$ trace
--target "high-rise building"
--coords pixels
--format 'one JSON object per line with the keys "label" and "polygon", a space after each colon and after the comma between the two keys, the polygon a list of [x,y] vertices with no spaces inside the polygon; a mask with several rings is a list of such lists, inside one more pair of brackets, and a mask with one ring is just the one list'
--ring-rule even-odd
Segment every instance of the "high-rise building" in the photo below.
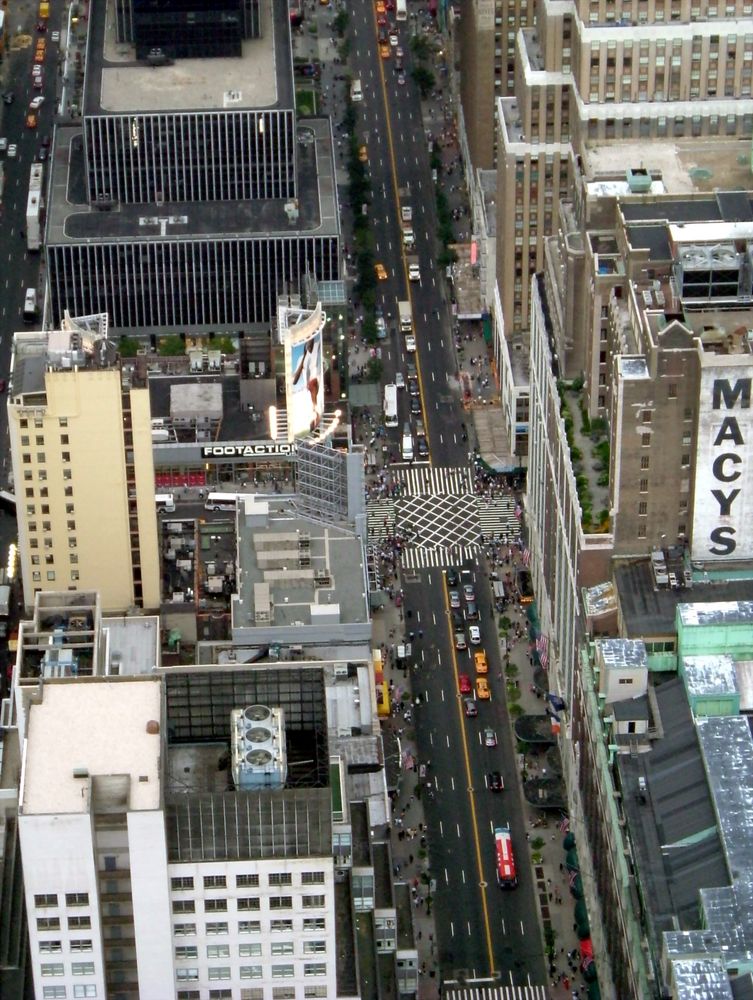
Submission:
{"label": "high-rise building", "polygon": [[76,320],[66,319],[59,330],[40,333],[17,333],[14,342],[14,361],[8,400],[10,444],[17,503],[19,553],[25,600],[29,607],[36,591],[97,588],[105,610],[124,611],[131,607],[158,608],[160,581],[149,394],[146,384],[135,386],[121,366],[107,334],[106,317],[95,316]]}
{"label": "high-rise building", "polygon": [[[545,238],[558,230],[559,205],[590,142],[648,143],[664,138],[694,137],[699,142],[719,137],[740,139],[738,155],[747,155],[753,123],[753,35],[750,30],[751,4],[745,0],[735,0],[722,8],[705,0],[694,5],[667,0],[654,4],[579,0],[573,5],[537,2],[535,26],[517,31],[514,97],[499,99],[497,113],[499,135],[497,221],[499,291],[506,337],[529,329],[529,277],[543,266]],[[624,161],[625,168],[643,163]]]}
{"label": "high-rise building", "polygon": [[324,281],[340,279],[340,229],[330,120],[313,118],[297,125],[288,9],[283,0],[263,0],[259,3],[215,3],[210,11],[178,0],[160,7],[144,2],[118,5],[118,41],[114,34],[115,4],[96,6],[89,15],[81,123],[57,129],[46,237],[52,323],[58,323],[66,309],[77,315],[106,312],[114,329],[153,333],[168,327],[182,331],[234,333],[270,323],[280,293],[299,290],[305,275]]}

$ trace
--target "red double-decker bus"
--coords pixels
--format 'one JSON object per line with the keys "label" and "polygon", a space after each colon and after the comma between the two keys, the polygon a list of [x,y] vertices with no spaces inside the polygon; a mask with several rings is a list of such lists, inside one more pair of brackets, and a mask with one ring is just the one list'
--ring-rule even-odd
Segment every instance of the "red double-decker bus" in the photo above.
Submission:
{"label": "red double-decker bus", "polygon": [[495,828],[496,871],[498,884],[502,888],[509,889],[517,887],[517,880],[510,827],[508,826]]}

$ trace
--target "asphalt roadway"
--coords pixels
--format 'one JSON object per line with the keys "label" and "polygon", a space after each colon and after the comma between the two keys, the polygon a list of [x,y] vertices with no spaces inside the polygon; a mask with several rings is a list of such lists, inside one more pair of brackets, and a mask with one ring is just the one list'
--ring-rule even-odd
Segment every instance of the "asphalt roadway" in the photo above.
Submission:
{"label": "asphalt roadway", "polygon": [[[403,577],[407,628],[415,632],[419,667],[413,679],[414,695],[421,700],[415,711],[418,758],[429,762],[436,793],[423,803],[429,827],[431,870],[437,884],[434,908],[442,979],[498,979],[502,985],[525,985],[546,982],[545,961],[527,849],[523,807],[518,782],[514,743],[503,692],[502,667],[486,566],[467,566],[461,581],[474,583],[481,616],[482,645],[457,653],[453,647],[445,575],[440,569],[425,569]],[[415,29],[415,16],[398,26],[407,77],[405,85],[398,85],[393,53],[385,60],[378,53],[376,12],[373,3],[359,0],[349,7],[352,72],[361,77],[364,99],[359,105],[359,135],[367,144],[373,191],[371,214],[377,258],[389,272],[379,289],[385,312],[397,317],[397,300],[409,298],[412,302],[423,412],[433,466],[457,467],[469,464],[468,445],[462,441],[463,408],[453,385],[457,372],[445,278],[437,269],[435,186],[431,179],[430,155],[418,91],[410,76],[409,32]],[[478,717],[466,719],[458,689],[458,673],[474,677],[473,656],[476,647],[487,650],[491,701],[478,703]],[[496,885],[493,828],[509,823],[520,859],[518,889],[506,892]],[[419,262],[421,281],[409,283],[401,239],[399,205],[401,189],[409,189],[416,245],[410,256]],[[386,382],[411,360],[398,333],[382,346]],[[501,771],[507,789],[500,794],[488,791],[487,776],[492,769]],[[494,728],[500,745],[494,749],[483,746],[483,729]],[[400,393],[400,426],[409,419],[407,393]]]}

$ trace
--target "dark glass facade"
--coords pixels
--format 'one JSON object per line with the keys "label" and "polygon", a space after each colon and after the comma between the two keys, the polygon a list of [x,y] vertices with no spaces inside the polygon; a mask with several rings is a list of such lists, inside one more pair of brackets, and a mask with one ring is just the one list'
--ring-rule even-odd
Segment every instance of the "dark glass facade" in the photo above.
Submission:
{"label": "dark glass facade", "polygon": [[138,59],[147,59],[152,53],[159,52],[172,59],[189,58],[240,57],[243,34],[240,0],[212,0],[208,3],[198,0],[133,0],[132,10],[136,55]]}
{"label": "dark glass facade", "polygon": [[230,111],[88,116],[83,120],[89,196],[91,202],[140,203],[267,199],[288,199],[296,197],[295,147],[295,112],[290,109],[281,111]]}
{"label": "dark glass facade", "polygon": [[183,330],[199,327],[212,330],[239,330],[251,324],[268,324],[275,314],[277,299],[284,288],[299,289],[304,272],[310,271],[319,281],[339,279],[339,237],[294,235],[277,237],[132,241],[47,245],[47,255],[53,326],[59,324],[65,308],[74,316],[106,312],[113,327],[121,330],[144,328]]}

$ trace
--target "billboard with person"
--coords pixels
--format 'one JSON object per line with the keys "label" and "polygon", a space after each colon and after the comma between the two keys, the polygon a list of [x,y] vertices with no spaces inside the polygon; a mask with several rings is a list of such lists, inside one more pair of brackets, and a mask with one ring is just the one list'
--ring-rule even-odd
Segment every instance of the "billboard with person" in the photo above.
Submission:
{"label": "billboard with person", "polygon": [[327,318],[318,304],[315,310],[303,312],[297,309],[287,318],[294,320],[284,331],[286,383],[286,403],[288,434],[290,440],[301,435],[318,431],[322,421],[324,401],[323,354],[322,329]]}

